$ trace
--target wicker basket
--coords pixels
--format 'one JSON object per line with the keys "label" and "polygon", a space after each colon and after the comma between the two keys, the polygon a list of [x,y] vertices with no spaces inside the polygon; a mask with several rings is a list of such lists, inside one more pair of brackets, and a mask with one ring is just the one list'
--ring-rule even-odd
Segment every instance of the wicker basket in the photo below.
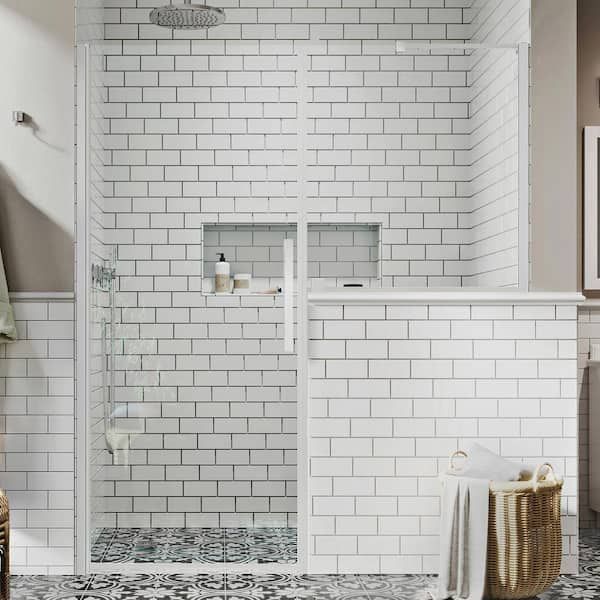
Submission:
{"label": "wicker basket", "polygon": [[9,506],[8,499],[4,492],[0,489],[0,551],[2,554],[1,559],[0,582],[0,600],[8,600],[10,596],[10,581],[9,558]]}
{"label": "wicker basket", "polygon": [[[531,480],[514,482],[490,482],[486,586],[486,597],[499,600],[511,600],[532,598],[548,589],[559,576],[562,551],[560,508],[562,482],[555,475],[551,465],[546,463],[537,467]],[[465,452],[458,452],[452,456],[465,455]]]}

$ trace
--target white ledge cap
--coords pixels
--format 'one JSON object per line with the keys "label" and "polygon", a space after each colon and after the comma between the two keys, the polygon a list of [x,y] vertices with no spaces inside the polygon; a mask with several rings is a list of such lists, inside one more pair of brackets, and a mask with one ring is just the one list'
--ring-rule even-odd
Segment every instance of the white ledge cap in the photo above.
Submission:
{"label": "white ledge cap", "polygon": [[74,292],[64,292],[49,291],[45,292],[10,292],[9,297],[12,302],[33,302],[56,301],[72,301],[76,298]]}
{"label": "white ledge cap", "polygon": [[463,289],[433,288],[411,289],[387,288],[333,288],[328,290],[309,292],[308,297],[309,302],[313,304],[433,304],[449,305],[490,304],[494,305],[509,304],[556,305],[577,305],[584,302],[584,296],[578,293],[562,292],[527,292],[516,290],[493,290],[479,289],[475,290]]}

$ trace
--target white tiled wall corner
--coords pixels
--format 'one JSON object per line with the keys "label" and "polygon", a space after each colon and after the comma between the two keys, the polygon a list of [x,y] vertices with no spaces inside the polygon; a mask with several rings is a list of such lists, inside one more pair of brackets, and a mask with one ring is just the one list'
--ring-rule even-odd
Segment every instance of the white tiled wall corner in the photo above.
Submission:
{"label": "white tiled wall corner", "polygon": [[[470,105],[471,124],[470,163],[474,172],[468,190],[473,200],[472,212],[465,217],[470,223],[472,237],[464,255],[468,263],[465,281],[467,285],[492,286],[513,286],[518,284],[518,210],[519,206],[518,173],[518,56],[512,49],[502,50],[479,49],[472,54],[473,64],[469,74],[472,95]],[[474,0],[466,12],[466,18],[470,23],[470,34],[472,42],[490,45],[530,42],[530,0]]]}
{"label": "white tiled wall corner", "polygon": [[471,68],[468,74],[471,93],[470,109],[470,182],[464,186],[464,192],[471,200],[471,213],[461,216],[470,227],[469,245],[461,249],[461,256],[466,262],[464,284],[485,287],[518,286],[518,269],[519,159],[518,98],[519,90],[518,71],[519,57],[514,48],[504,49],[477,49],[471,55]]}
{"label": "white tiled wall corner", "polygon": [[3,449],[0,485],[8,495],[11,511],[11,569],[13,573],[36,573],[41,574],[72,573],[74,568],[74,389],[73,302],[23,302],[13,303],[20,341],[0,346],[0,411],[3,430]]}
{"label": "white tiled wall corner", "polygon": [[577,330],[576,307],[551,306],[368,306],[342,305],[311,308],[311,409],[311,478],[312,494],[311,569],[333,572],[385,572],[428,573],[437,571],[439,496],[437,474],[446,469],[449,454],[474,440],[505,456],[532,464],[548,459],[565,479],[563,494],[563,572],[574,572],[577,567],[577,443],[576,424]]}
{"label": "white tiled wall corner", "polygon": [[473,41],[479,43],[486,43],[492,45],[500,43],[516,43],[530,40],[530,8],[531,2],[527,0],[472,0],[466,12],[466,18],[470,23],[470,36]]}

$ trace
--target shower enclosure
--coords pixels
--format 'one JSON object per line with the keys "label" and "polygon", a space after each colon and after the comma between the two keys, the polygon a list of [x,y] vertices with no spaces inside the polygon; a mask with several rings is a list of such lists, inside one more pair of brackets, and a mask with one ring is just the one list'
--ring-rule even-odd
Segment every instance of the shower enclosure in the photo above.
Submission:
{"label": "shower enclosure", "polygon": [[[147,25],[147,12],[112,3],[104,16],[103,37],[82,42],[78,53],[79,201],[78,248],[80,379],[79,452],[80,467],[79,568],[94,571],[307,570],[310,492],[322,484],[316,471],[309,476],[310,457],[335,451],[309,442],[309,310],[311,293],[355,288],[526,288],[528,276],[528,43],[353,38],[312,41],[275,37],[268,22],[237,40],[238,25],[226,24],[204,33],[173,33]],[[234,273],[252,274],[252,294],[214,294],[214,265],[217,253],[224,252]],[[336,341],[335,331],[311,331],[311,338]]]}

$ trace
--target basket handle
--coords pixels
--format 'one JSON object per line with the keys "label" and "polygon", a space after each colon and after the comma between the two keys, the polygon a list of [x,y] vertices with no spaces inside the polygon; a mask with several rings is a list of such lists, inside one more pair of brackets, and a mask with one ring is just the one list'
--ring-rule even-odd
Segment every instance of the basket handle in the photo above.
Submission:
{"label": "basket handle", "polygon": [[[550,463],[542,463],[537,466],[533,474],[532,479],[534,482],[534,489],[537,489],[538,485],[542,481],[542,477],[546,480],[548,476],[551,476],[553,482],[556,483],[557,481],[556,475],[552,466]],[[541,472],[546,469],[543,473]]]}
{"label": "basket handle", "polygon": [[457,450],[450,455],[449,460],[449,471],[456,471],[456,466],[455,468],[454,460],[455,458],[460,456],[461,457],[467,458],[467,455],[468,456],[466,452],[462,450]]}

